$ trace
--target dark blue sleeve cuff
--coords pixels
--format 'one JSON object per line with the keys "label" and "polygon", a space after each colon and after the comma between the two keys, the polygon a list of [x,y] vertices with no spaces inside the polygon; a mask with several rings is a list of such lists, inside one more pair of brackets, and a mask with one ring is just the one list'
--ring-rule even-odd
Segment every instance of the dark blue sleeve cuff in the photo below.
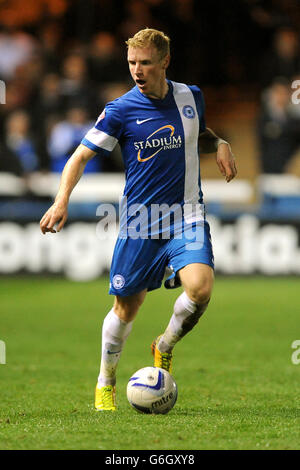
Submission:
{"label": "dark blue sleeve cuff", "polygon": [[85,146],[94,151],[98,153],[100,153],[102,149],[101,148],[96,146],[96,145],[92,143],[88,140],[84,138],[83,140],[82,138],[81,144],[85,145]]}

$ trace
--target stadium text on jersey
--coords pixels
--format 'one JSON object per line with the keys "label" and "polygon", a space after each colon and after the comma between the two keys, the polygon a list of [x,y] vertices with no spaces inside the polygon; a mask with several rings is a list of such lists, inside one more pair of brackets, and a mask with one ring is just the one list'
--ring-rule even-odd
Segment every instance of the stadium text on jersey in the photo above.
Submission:
{"label": "stadium text on jersey", "polygon": [[[180,148],[182,145],[182,139],[179,134],[178,137],[174,136],[175,128],[171,125],[166,125],[161,127],[153,132],[147,137],[145,141],[134,142],[134,146],[137,151],[138,149],[137,158],[139,162],[144,162],[149,160],[159,153],[162,150],[167,150],[176,148]],[[147,158],[142,158],[141,151],[148,148],[152,149],[156,149],[152,155],[145,157]],[[170,129],[170,137],[160,137],[156,135],[164,129]],[[156,138],[149,139],[154,136],[156,136]]]}

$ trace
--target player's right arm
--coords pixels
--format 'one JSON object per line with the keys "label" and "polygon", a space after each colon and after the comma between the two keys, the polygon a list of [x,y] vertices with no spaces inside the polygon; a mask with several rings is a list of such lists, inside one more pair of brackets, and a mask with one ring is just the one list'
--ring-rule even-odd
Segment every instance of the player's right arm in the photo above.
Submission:
{"label": "player's right arm", "polygon": [[70,194],[82,175],[87,162],[97,154],[104,151],[111,152],[117,143],[121,135],[124,122],[122,118],[120,108],[116,100],[108,103],[96,122],[94,127],[87,132],[82,141],[68,161],[64,168],[61,179],[59,190],[54,203],[44,215],[40,222],[40,227],[43,234],[47,232],[56,233],[54,226],[58,223],[57,231],[61,230],[67,219],[67,210]]}
{"label": "player's right arm", "polygon": [[72,191],[82,175],[88,161],[96,155],[96,152],[82,144],[80,144],[67,162],[62,173],[59,189],[53,204],[43,216],[40,222],[40,227],[43,234],[47,232],[56,233],[54,226],[58,224],[57,229],[58,233],[62,229],[67,219],[68,213],[68,203]]}

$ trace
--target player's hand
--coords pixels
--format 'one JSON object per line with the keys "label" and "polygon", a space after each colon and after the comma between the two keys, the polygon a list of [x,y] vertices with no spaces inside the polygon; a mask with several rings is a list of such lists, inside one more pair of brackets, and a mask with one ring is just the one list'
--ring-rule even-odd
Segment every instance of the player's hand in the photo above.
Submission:
{"label": "player's hand", "polygon": [[[60,231],[63,227],[67,219],[68,214],[66,205],[57,203],[54,203],[48,210],[44,215],[40,221],[40,228],[43,234],[47,232],[55,233]],[[57,228],[55,231],[54,226],[58,224]]]}
{"label": "player's hand", "polygon": [[225,178],[227,182],[230,182],[237,174],[237,170],[234,155],[232,154],[230,146],[227,144],[223,143],[218,146],[217,156],[216,158],[217,164],[221,173]]}

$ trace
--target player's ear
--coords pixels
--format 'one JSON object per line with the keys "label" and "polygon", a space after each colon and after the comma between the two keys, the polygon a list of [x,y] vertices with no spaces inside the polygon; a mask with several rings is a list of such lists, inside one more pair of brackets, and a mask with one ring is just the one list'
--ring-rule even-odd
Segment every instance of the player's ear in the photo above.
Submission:
{"label": "player's ear", "polygon": [[166,55],[163,59],[163,68],[166,70],[168,67],[170,63],[170,55]]}

